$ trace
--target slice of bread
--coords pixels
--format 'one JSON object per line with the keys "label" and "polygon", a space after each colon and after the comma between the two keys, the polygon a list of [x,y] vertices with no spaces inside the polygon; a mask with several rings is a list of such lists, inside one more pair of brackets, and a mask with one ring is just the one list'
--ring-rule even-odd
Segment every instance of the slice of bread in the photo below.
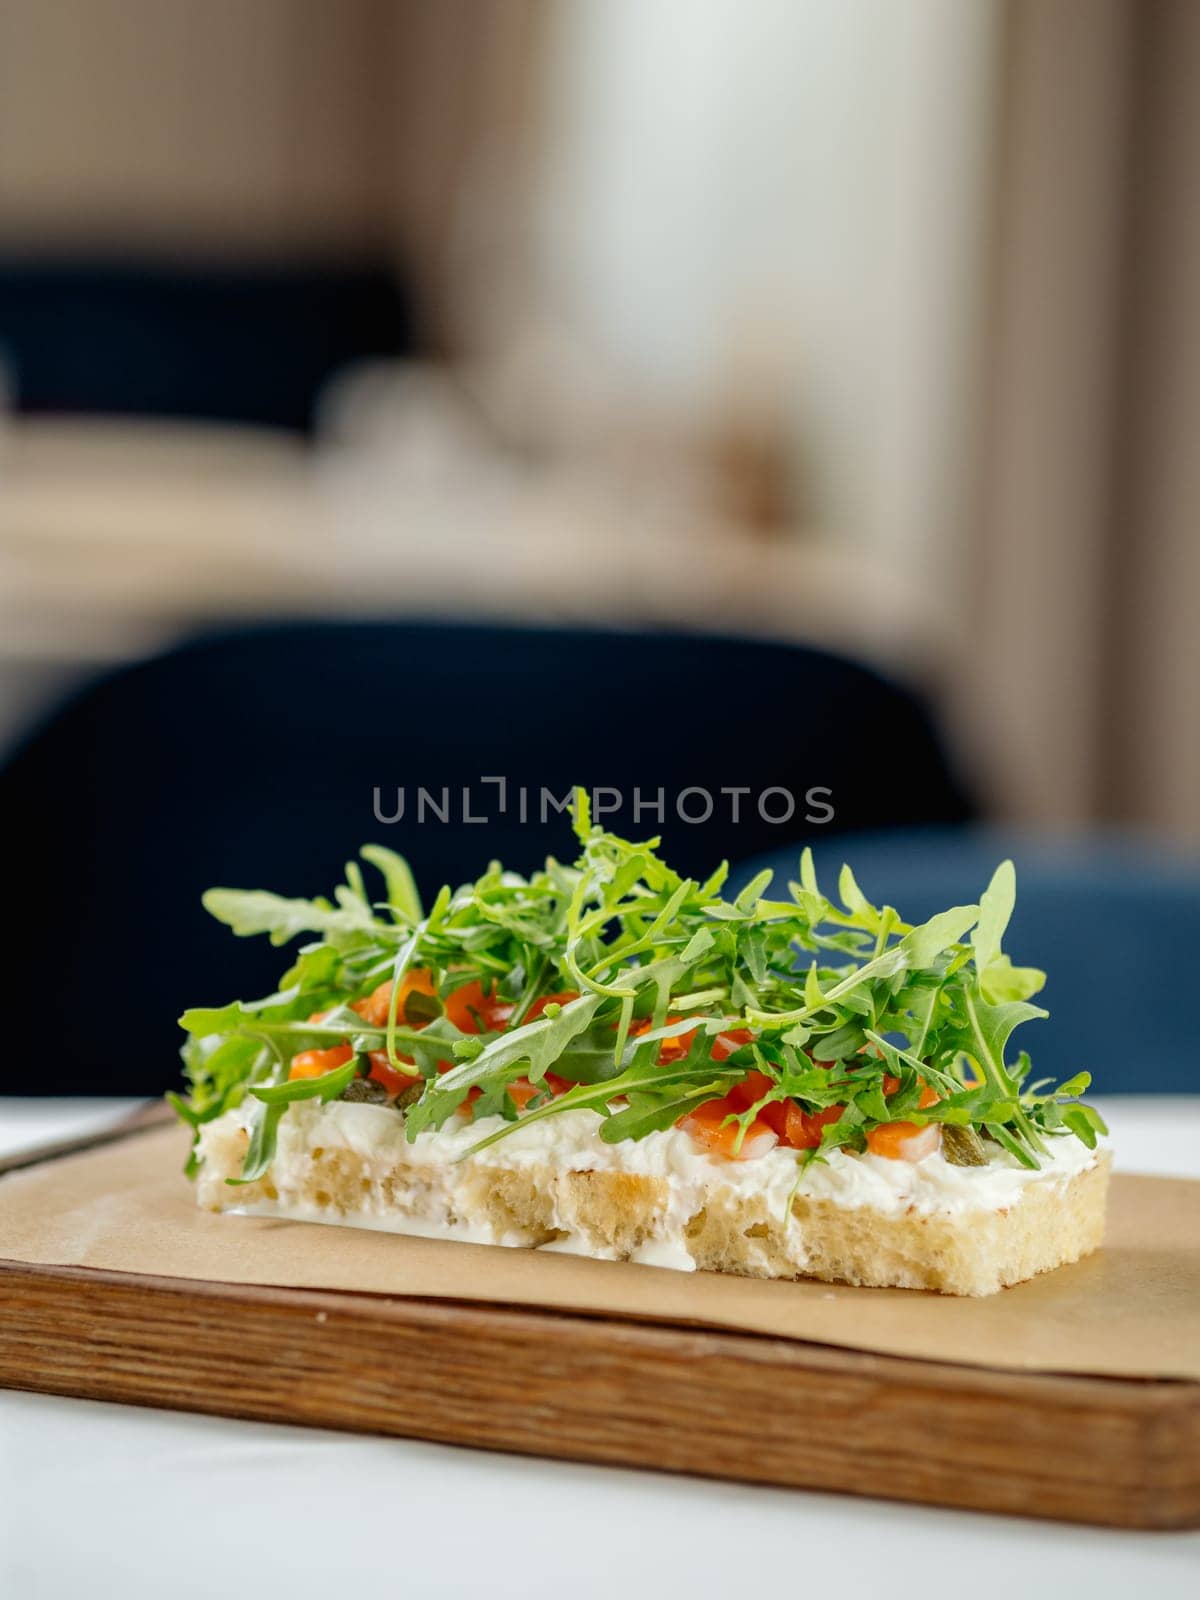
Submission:
{"label": "slice of bread", "polygon": [[472,1156],[465,1153],[486,1129],[460,1126],[407,1143],[399,1115],[386,1107],[308,1102],[292,1106],[281,1121],[277,1154],[264,1178],[235,1186],[249,1138],[242,1113],[228,1113],[203,1129],[198,1200],[205,1207],[454,1237],[505,1245],[567,1249],[588,1255],[770,1278],[810,1277],[855,1285],[928,1289],[954,1295],[983,1296],[1085,1256],[1101,1244],[1110,1161],[1107,1152],[1088,1152],[1073,1137],[1062,1140],[1042,1172],[1028,1173],[998,1151],[988,1168],[952,1168],[937,1154],[916,1165],[837,1151],[799,1176],[794,1154],[778,1150],[756,1161],[734,1162],[703,1154],[678,1130],[613,1147],[598,1140],[590,1112],[546,1120]]}

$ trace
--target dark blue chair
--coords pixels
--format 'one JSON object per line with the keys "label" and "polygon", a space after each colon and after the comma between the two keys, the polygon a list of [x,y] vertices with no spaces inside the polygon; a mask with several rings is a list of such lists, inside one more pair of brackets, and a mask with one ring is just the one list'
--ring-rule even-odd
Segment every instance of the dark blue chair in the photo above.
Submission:
{"label": "dark blue chair", "polygon": [[0,257],[0,348],[21,412],[186,417],[312,431],[323,388],[344,367],[368,358],[412,353],[420,338],[407,297],[392,267],[371,260],[344,265],[313,262],[191,266],[175,263]]}
{"label": "dark blue chair", "polygon": [[[409,855],[424,893],[477,875],[493,856],[522,871],[575,849],[567,817],[539,809],[540,789],[563,798],[576,782],[620,791],[626,803],[607,822],[638,837],[661,832],[670,858],[686,873],[707,874],[722,856],[738,859],[823,832],[803,818],[834,807],[825,831],[963,821],[970,809],[925,709],[909,691],[854,662],[798,646],[692,635],[403,623],[318,623],[262,627],[204,638],[92,684],[24,743],[0,773],[0,818],[8,848],[11,949],[5,979],[28,1021],[5,1056],[0,1091],[156,1093],[176,1079],[177,1016],[182,1007],[271,991],[286,958],[263,941],[237,943],[200,909],[205,886],[267,887],[288,894],[328,893],[361,843],[375,839]],[[673,802],[686,788],[714,795],[713,813],[706,821],[681,821]],[[446,822],[418,814],[418,786],[447,801]],[[632,813],[637,787],[647,801],[664,788],[667,818]],[[486,777],[507,778],[509,805],[501,816]],[[396,813],[398,789],[406,789],[405,817],[389,826],[375,817],[375,788],[383,817]],[[721,787],[743,787],[737,822]],[[487,826],[463,816],[462,789],[472,789],[470,816],[491,815]],[[813,787],[833,792],[810,808],[802,797]],[[683,809],[699,818],[705,801],[693,792]],[[798,798],[793,817],[785,816],[784,791]]]}
{"label": "dark blue chair", "polygon": [[[1036,1076],[1064,1078],[1084,1069],[1092,1071],[1096,1093],[1196,1093],[1200,1088],[1200,1056],[1192,1007],[1200,942],[1200,861],[1180,858],[1135,839],[1118,836],[1057,840],[982,828],[904,831],[814,842],[814,856],[824,891],[834,895],[842,858],[849,859],[862,890],[874,902],[894,905],[908,921],[921,921],[947,905],[976,901],[999,859],[1012,856],[1017,870],[1017,905],[1004,946],[1018,964],[1043,967],[1049,978],[1037,1001],[1050,1011],[1049,1019],[1024,1026],[1019,1041],[1033,1056]],[[796,876],[796,853],[776,851],[739,869],[742,880],[767,864],[776,870],[778,886]]]}

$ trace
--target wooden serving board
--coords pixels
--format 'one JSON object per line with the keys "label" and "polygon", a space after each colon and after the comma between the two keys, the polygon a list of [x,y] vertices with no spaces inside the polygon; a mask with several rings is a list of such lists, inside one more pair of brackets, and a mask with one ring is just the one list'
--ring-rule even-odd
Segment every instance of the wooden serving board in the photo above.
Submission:
{"label": "wooden serving board", "polygon": [[[0,1386],[59,1394],[438,1441],[530,1454],[1134,1528],[1200,1526],[1200,1384],[1018,1373],[870,1354],[755,1335],[709,1331],[500,1305],[259,1287],[0,1261]],[[108,1134],[0,1165],[0,1173],[113,1138]]]}

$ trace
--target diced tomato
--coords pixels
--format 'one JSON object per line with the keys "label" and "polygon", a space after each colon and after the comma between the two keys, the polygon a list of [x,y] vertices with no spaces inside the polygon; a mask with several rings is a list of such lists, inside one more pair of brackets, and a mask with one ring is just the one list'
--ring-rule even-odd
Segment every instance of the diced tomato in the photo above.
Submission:
{"label": "diced tomato", "polygon": [[820,1142],[819,1127],[813,1136],[808,1129],[806,1114],[796,1102],[790,1099],[767,1106],[760,1113],[776,1131],[782,1144],[790,1148],[815,1148]]}
{"label": "diced tomato", "polygon": [[[475,1013],[484,1022],[486,1031],[503,1031],[516,1008],[514,1004],[500,1000],[492,994],[484,994],[478,982],[473,981],[450,995],[446,1002],[446,1013],[462,1032],[475,1033],[479,1031]],[[508,1091],[519,1111],[523,1110],[533,1098],[545,1089],[557,1097],[575,1086],[554,1073],[546,1072],[542,1085],[534,1085],[527,1077],[518,1078],[508,1085]],[[550,1003],[564,1005],[579,997],[576,991],[562,991],[541,997],[532,1003],[525,1017],[526,1022],[536,1020]],[[473,1087],[458,1109],[458,1115],[469,1116],[471,1106],[482,1091]],[[453,1068],[457,1062],[439,1062],[439,1071],[445,1072]]]}
{"label": "diced tomato", "polygon": [[527,1078],[521,1077],[508,1084],[508,1092],[519,1111],[523,1111],[531,1100],[543,1092],[544,1085],[535,1085]]}
{"label": "diced tomato", "polygon": [[734,1160],[749,1160],[762,1156],[778,1143],[778,1134],[759,1117],[748,1126],[739,1149],[737,1145],[739,1126],[736,1122],[725,1122],[725,1118],[739,1110],[727,1097],[704,1103],[682,1118],[677,1125],[690,1134],[693,1139],[708,1151]]}
{"label": "diced tomato", "polygon": [[[747,1109],[756,1102],[762,1099],[774,1086],[773,1080],[760,1071],[752,1070],[737,1084],[728,1091],[727,1098],[736,1106],[739,1111]],[[772,1106],[763,1109],[770,1110]]]}
{"label": "diced tomato", "polygon": [[843,1105],[836,1105],[813,1112],[806,1111],[793,1102],[787,1102],[788,1121],[785,1130],[785,1141],[790,1147],[800,1149],[814,1149],[820,1147],[823,1128],[839,1119],[844,1109]]}
{"label": "diced tomato", "polygon": [[[402,1073],[391,1064],[386,1048],[367,1052],[371,1064],[368,1076],[386,1089],[389,1094],[398,1095],[421,1081],[421,1075]],[[393,987],[391,980],[384,980],[370,995],[351,1003],[352,1007],[369,1026],[380,1028],[386,1027],[389,1018]],[[405,1028],[404,1005],[409,994],[418,993],[434,997],[435,991],[432,974],[425,969],[415,968],[405,974],[400,986],[397,1013],[399,1025]],[[408,1066],[413,1064],[411,1057],[397,1053],[397,1059]]]}
{"label": "diced tomato", "polygon": [[528,1023],[540,1018],[551,1003],[563,1006],[580,997],[578,992],[566,990],[543,996],[535,1000],[528,1009],[524,1021]]}
{"label": "diced tomato", "polygon": [[350,1003],[350,1009],[354,1011],[370,1026],[379,1027],[385,1026],[388,1018],[392,985],[390,981],[384,981],[370,995]]}
{"label": "diced tomato", "polygon": [[[753,1042],[755,1035],[748,1029],[738,1029],[719,1034],[714,1041],[711,1052],[711,1058],[716,1062],[722,1062],[739,1049]],[[758,1077],[763,1077],[762,1073],[754,1075]]]}
{"label": "diced tomato", "polygon": [[530,1082],[528,1078],[515,1078],[508,1086],[509,1094],[518,1111],[523,1111],[538,1091],[537,1085]]}
{"label": "diced tomato", "polygon": [[[824,1126],[839,1119],[845,1107],[837,1105],[814,1112],[807,1111],[794,1101],[789,1099],[767,1103],[758,1113],[758,1118],[774,1131],[783,1145],[798,1149],[818,1148]],[[728,1092],[727,1099],[739,1112],[748,1109],[766,1095],[774,1085],[772,1080],[764,1073],[752,1071]]]}
{"label": "diced tomato", "polygon": [[299,1052],[292,1059],[289,1069],[289,1080],[319,1077],[344,1065],[353,1058],[354,1052],[348,1043],[327,1049],[316,1049]]}
{"label": "diced tomato", "polygon": [[[740,1112],[749,1109],[764,1097],[774,1086],[773,1082],[767,1075],[757,1071],[750,1071],[742,1081],[729,1090],[726,1097],[731,1105]],[[780,1140],[786,1142],[787,1112],[791,1102],[773,1101],[759,1109],[757,1119],[772,1129]]]}
{"label": "diced tomato", "polygon": [[[390,1010],[393,987],[391,980],[384,980],[370,995],[351,1003],[351,1007],[372,1027],[386,1027]],[[407,972],[401,982],[397,1007],[397,1016],[401,1026],[405,1026],[404,1007],[409,994],[417,993],[435,998],[435,989],[432,975],[427,969],[415,968]]]}
{"label": "diced tomato", "polygon": [[446,1017],[464,1034],[502,1031],[515,1011],[514,1003],[501,999],[496,993],[494,986],[485,993],[479,981],[475,979],[448,994],[444,1003]]}
{"label": "diced tomato", "polygon": [[[467,1093],[465,1098],[456,1109],[456,1114],[463,1118],[471,1115],[472,1104],[482,1096],[482,1090],[478,1087],[472,1087]],[[456,1063],[441,1062],[438,1069],[443,1072],[450,1070]]]}
{"label": "diced tomato", "polygon": [[[774,1086],[773,1082],[764,1072],[750,1071],[743,1080],[728,1091],[726,1098],[737,1111],[741,1112],[749,1109],[764,1097]],[[772,1101],[760,1109],[757,1119],[772,1129],[781,1140],[785,1137],[786,1111],[784,1102]]]}
{"label": "diced tomato", "polygon": [[[755,1036],[750,1030],[740,1029],[726,1032],[717,1036],[713,1043],[710,1054],[714,1062],[723,1062],[738,1049],[752,1042]],[[663,1039],[660,1043],[657,1059],[659,1064],[667,1064],[683,1059],[689,1051],[696,1029],[692,1028],[677,1035]],[[639,1037],[649,1031],[653,1024],[653,1018],[642,1018],[634,1021],[630,1029],[630,1037]],[[678,1023],[686,1019],[679,1015],[667,1015],[665,1024]]]}
{"label": "diced tomato", "polygon": [[[660,1067],[668,1066],[673,1061],[682,1061],[692,1047],[692,1040],[695,1036],[696,1028],[688,1028],[687,1032],[672,1034],[669,1039],[660,1039],[658,1043],[658,1063]],[[654,1017],[637,1017],[629,1027],[629,1038],[640,1039],[643,1033],[649,1033],[654,1024]],[[683,1017],[668,1017],[663,1020],[662,1026],[666,1027],[668,1023],[684,1021]]]}
{"label": "diced tomato", "polygon": [[[795,1100],[786,1099],[765,1104],[758,1113],[758,1118],[774,1130],[782,1144],[797,1149],[817,1148],[820,1144],[823,1126],[839,1119],[844,1107],[837,1105],[814,1112],[805,1111]],[[762,1098],[774,1085],[764,1073],[752,1072],[729,1092],[728,1099],[740,1110],[745,1110]]]}
{"label": "diced tomato", "polygon": [[[523,1111],[536,1096],[548,1091],[555,1099],[575,1086],[552,1073],[547,1073],[542,1083],[537,1086],[526,1077],[518,1078],[507,1085],[508,1092],[519,1111]],[[468,1114],[470,1106],[480,1095],[482,1091],[473,1087],[468,1093],[467,1099],[457,1108],[460,1115]]]}
{"label": "diced tomato", "polygon": [[[657,1056],[657,1064],[664,1065],[684,1059],[689,1051],[695,1031],[694,1027],[680,1034],[660,1040]],[[654,1025],[651,1017],[633,1020],[628,1034],[632,1038],[640,1037],[651,1030]],[[678,1023],[686,1019],[678,1015],[667,1015],[663,1025]]]}
{"label": "diced tomato", "polygon": [[[386,1050],[376,1050],[367,1053],[371,1064],[368,1076],[386,1089],[389,1094],[398,1095],[422,1081],[420,1073],[406,1074],[398,1071],[390,1064]],[[412,1064],[410,1058],[400,1057],[408,1064]]]}
{"label": "diced tomato", "polygon": [[940,1147],[941,1133],[938,1124],[932,1123],[922,1127],[906,1120],[879,1125],[867,1134],[867,1146],[870,1153],[889,1158],[915,1162],[935,1152]]}
{"label": "diced tomato", "polygon": [[[474,980],[452,992],[445,1002],[445,1013],[463,1033],[478,1034],[481,1022],[485,1031],[503,1031],[516,1008],[514,1004],[499,998],[492,989],[485,993],[479,981]],[[318,1076],[352,1059],[353,1052],[348,1044],[329,1049],[301,1052],[293,1060],[290,1076],[296,1078]],[[400,1094],[422,1081],[420,1073],[402,1073],[393,1066],[385,1048],[368,1052],[370,1078],[382,1085],[391,1095]],[[383,1027],[387,1025],[393,985],[386,980],[368,995],[350,1005],[369,1026]],[[402,1024],[404,1003],[410,993],[436,994],[431,972],[415,967],[402,979],[397,1011]],[[540,997],[530,1006],[525,1021],[537,1020],[551,1003],[564,1005],[579,997],[577,991],[562,991]],[[525,1077],[508,1086],[518,1109],[523,1109],[540,1090]],[[554,1073],[546,1073],[543,1086],[555,1097],[575,1086]],[[482,1091],[473,1086],[458,1109],[460,1115],[467,1115]],[[452,1070],[458,1063],[448,1060],[438,1062],[439,1073]],[[315,1013],[309,1020],[319,1023],[328,1012]],[[412,1058],[400,1054],[398,1060],[411,1066]]]}
{"label": "diced tomato", "polygon": [[[462,1117],[469,1116],[474,1102],[480,1098],[482,1091],[477,1085],[469,1089],[464,1099],[456,1109],[456,1114]],[[438,1060],[437,1065],[438,1074],[444,1074],[453,1070],[462,1063],[449,1060]]]}
{"label": "diced tomato", "polygon": [[[919,1108],[925,1109],[938,1102],[939,1096],[930,1086],[922,1081]],[[891,1075],[885,1075],[883,1082],[883,1091],[886,1097],[897,1092],[901,1086],[901,1080]]]}

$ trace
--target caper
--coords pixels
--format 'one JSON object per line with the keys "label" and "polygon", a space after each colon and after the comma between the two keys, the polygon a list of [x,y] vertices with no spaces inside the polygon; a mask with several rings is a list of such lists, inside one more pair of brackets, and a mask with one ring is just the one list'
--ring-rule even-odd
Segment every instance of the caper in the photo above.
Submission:
{"label": "caper", "polygon": [[384,1104],[389,1098],[384,1086],[371,1078],[353,1078],[343,1092],[340,1098],[346,1101],[376,1104]]}

